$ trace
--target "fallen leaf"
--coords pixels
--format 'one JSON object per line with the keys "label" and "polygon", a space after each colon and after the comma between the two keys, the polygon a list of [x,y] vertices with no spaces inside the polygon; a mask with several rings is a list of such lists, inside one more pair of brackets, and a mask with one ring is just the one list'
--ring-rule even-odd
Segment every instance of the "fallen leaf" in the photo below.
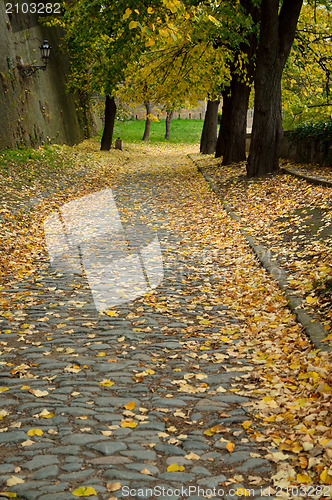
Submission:
{"label": "fallen leaf", "polygon": [[37,436],[41,436],[43,435],[43,431],[42,430],[37,428],[35,428],[28,430],[26,433],[27,435],[31,437],[37,435]]}
{"label": "fallen leaf", "polygon": [[0,420],[1,420],[8,415],[10,415],[8,414],[10,413],[5,410],[0,410]]}
{"label": "fallen leaf", "polygon": [[153,474],[147,469],[145,468],[139,472],[142,474],[144,474],[153,476]]}
{"label": "fallen leaf", "polygon": [[36,442],[29,439],[27,439],[27,440],[21,443],[20,442],[21,446],[25,447],[30,446]]}
{"label": "fallen leaf", "polygon": [[94,488],[89,486],[87,487],[81,486],[72,492],[73,495],[79,497],[83,497],[95,495],[97,494]]}
{"label": "fallen leaf", "polygon": [[252,420],[247,420],[243,422],[242,425],[246,430],[249,429],[249,428],[252,424],[253,423]]}
{"label": "fallen leaf", "polygon": [[43,397],[49,394],[49,392],[48,391],[34,390],[30,389],[29,392],[31,393],[36,397]]}
{"label": "fallen leaf", "polygon": [[112,492],[120,490],[122,486],[121,483],[122,482],[117,482],[113,483],[108,483],[107,482],[106,487],[109,492]]}
{"label": "fallen leaf", "polygon": [[312,478],[306,474],[297,474],[297,478],[296,476],[297,481],[298,481],[303,484],[307,484],[313,482]]}
{"label": "fallen leaf", "polygon": [[126,428],[135,428],[138,424],[138,423],[131,420],[132,421],[124,421],[121,423],[121,427]]}
{"label": "fallen leaf", "polygon": [[81,369],[78,365],[72,364],[69,365],[64,368],[64,371],[71,373],[78,373],[82,370]]}
{"label": "fallen leaf", "polygon": [[135,408],[136,404],[134,401],[132,401],[130,402],[125,405],[124,406],[125,409],[129,410],[133,410]]}
{"label": "fallen leaf", "polygon": [[200,459],[200,456],[192,452],[188,453],[190,454],[185,455],[185,458],[188,460],[196,460]]}
{"label": "fallen leaf", "polygon": [[113,382],[108,379],[103,379],[100,383],[99,381],[99,385],[107,387],[110,387],[114,385],[114,382]]}
{"label": "fallen leaf", "polygon": [[184,471],[185,469],[185,467],[184,466],[180,466],[176,464],[172,464],[167,467],[167,472],[171,472]]}
{"label": "fallen leaf", "polygon": [[328,470],[325,469],[325,470],[321,472],[320,476],[320,480],[321,480],[323,484],[332,485],[332,474],[329,474]]}
{"label": "fallen leaf", "polygon": [[234,451],[235,445],[234,443],[230,442],[228,442],[226,446],[226,449],[230,452],[228,453],[232,453]]}
{"label": "fallen leaf", "polygon": [[22,478],[15,476],[11,476],[6,482],[7,486],[13,486],[17,484],[21,484],[25,482]]}

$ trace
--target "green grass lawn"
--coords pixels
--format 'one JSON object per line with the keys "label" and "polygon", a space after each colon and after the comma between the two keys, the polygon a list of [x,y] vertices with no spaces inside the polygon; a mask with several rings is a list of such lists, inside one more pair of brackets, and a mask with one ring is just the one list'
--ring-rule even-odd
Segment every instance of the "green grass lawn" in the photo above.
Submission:
{"label": "green grass lawn", "polygon": [[[168,141],[164,139],[165,133],[165,120],[151,123],[149,143],[176,143],[199,144],[203,125],[203,120],[185,119],[172,119],[171,126],[170,138]],[[131,120],[123,121],[117,120],[115,124],[113,139],[113,143],[119,135],[124,143],[141,142],[143,136],[145,125],[145,120]]]}

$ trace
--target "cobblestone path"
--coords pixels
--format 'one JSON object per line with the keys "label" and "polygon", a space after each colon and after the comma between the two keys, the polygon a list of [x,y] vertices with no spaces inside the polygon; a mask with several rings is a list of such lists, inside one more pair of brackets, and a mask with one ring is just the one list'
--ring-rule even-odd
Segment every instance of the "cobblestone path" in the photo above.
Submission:
{"label": "cobblestone path", "polygon": [[107,314],[97,313],[85,275],[58,272],[50,267],[42,269],[33,280],[21,281],[1,292],[21,304],[1,317],[2,349],[0,372],[2,428],[0,435],[0,479],[3,491],[17,493],[16,498],[58,500],[73,499],[73,491],[97,492],[88,498],[191,498],[267,498],[262,493],[271,483],[274,467],[266,458],[266,445],[252,440],[247,434],[243,423],[251,419],[250,402],[255,395],[245,387],[253,367],[245,357],[235,355],[243,324],[224,296],[222,285],[226,274],[232,272],[232,265],[204,238],[194,238],[204,226],[204,220],[197,220],[197,226],[191,226],[186,219],[194,189],[203,206],[212,196],[187,159],[180,166],[169,164],[163,167],[157,157],[143,160],[139,169],[121,174],[118,185],[111,187],[123,222],[135,219],[157,230],[163,256],[164,280],[154,291],[140,298],[115,307]]}

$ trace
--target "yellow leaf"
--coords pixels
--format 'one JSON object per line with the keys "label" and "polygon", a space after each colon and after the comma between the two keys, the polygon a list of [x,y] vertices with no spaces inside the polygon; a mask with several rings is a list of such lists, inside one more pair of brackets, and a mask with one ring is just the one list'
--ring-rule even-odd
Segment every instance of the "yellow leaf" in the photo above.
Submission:
{"label": "yellow leaf", "polygon": [[10,413],[5,410],[0,410],[0,420],[1,420],[8,415],[10,415],[8,414]]}
{"label": "yellow leaf", "polygon": [[313,481],[311,477],[306,474],[297,474],[297,481],[298,481],[303,484],[304,483],[311,483]]}
{"label": "yellow leaf", "polygon": [[294,453],[298,453],[302,451],[303,449],[303,448],[300,443],[295,442],[291,450]]}
{"label": "yellow leaf", "polygon": [[149,38],[145,43],[145,46],[148,47],[153,46],[155,44],[155,40],[153,38]]}
{"label": "yellow leaf", "polygon": [[317,297],[309,296],[306,297],[306,301],[308,304],[312,304],[316,302],[317,301]]}
{"label": "yellow leaf", "polygon": [[323,387],[322,392],[329,393],[331,393],[332,391],[331,385],[330,387],[326,382]]}
{"label": "yellow leaf", "polygon": [[135,428],[138,424],[137,422],[131,421],[125,421],[121,423],[121,427],[127,428],[125,427],[131,428]]}
{"label": "yellow leaf", "polygon": [[212,322],[211,321],[207,319],[202,319],[204,320],[200,320],[199,323],[200,324],[204,325],[208,325]]}
{"label": "yellow leaf", "polygon": [[43,418],[51,418],[55,416],[54,412],[48,412],[48,410],[44,409],[39,415]]}
{"label": "yellow leaf", "polygon": [[327,470],[324,470],[320,475],[320,480],[325,484],[332,485],[332,475],[329,474]]}
{"label": "yellow leaf", "polygon": [[11,498],[16,498],[17,496],[17,494],[13,492],[0,492],[0,494],[2,497]]}
{"label": "yellow leaf", "polygon": [[208,436],[213,436],[214,434],[214,432],[209,429],[210,430],[205,430],[203,433]]}
{"label": "yellow leaf", "polygon": [[247,420],[243,422],[242,425],[245,428],[243,429],[248,429],[252,424],[252,420]]}
{"label": "yellow leaf", "polygon": [[131,21],[129,24],[129,29],[133,29],[137,27],[137,22],[135,21]]}
{"label": "yellow leaf", "polygon": [[145,373],[150,374],[151,374],[151,375],[155,373],[155,371],[151,369],[147,369],[146,371],[145,369]]}
{"label": "yellow leaf", "polygon": [[17,484],[21,484],[25,482],[22,478],[15,476],[11,476],[6,482],[7,486],[13,486]]}
{"label": "yellow leaf", "polygon": [[[109,436],[112,435],[112,431],[108,430],[110,431],[104,431],[106,430],[102,431],[101,430],[101,434],[105,436]],[[89,429],[90,431],[90,428]]]}
{"label": "yellow leaf", "polygon": [[74,496],[83,497],[95,495],[97,494],[94,488],[89,486],[90,487],[86,487],[82,486],[72,492]]}
{"label": "yellow leaf", "polygon": [[100,352],[95,356],[98,357],[102,357],[106,356],[106,353],[104,352]]}
{"label": "yellow leaf", "polygon": [[26,432],[27,435],[31,437],[37,435],[37,436],[41,436],[43,435],[43,431],[42,430],[37,428],[33,428]]}
{"label": "yellow leaf", "polygon": [[114,385],[114,382],[113,382],[108,379],[103,379],[100,383],[99,381],[99,385],[106,386],[106,387],[110,387]]}
{"label": "yellow leaf", "polygon": [[3,392],[7,391],[10,389],[7,387],[0,387],[0,393]]}
{"label": "yellow leaf", "polygon": [[171,472],[184,471],[185,469],[185,467],[184,466],[180,466],[176,464],[171,464],[173,465],[169,465],[167,469],[167,472]]}
{"label": "yellow leaf", "polygon": [[[130,17],[130,16],[132,12],[132,10],[128,8],[127,8],[124,15],[123,16],[123,20],[125,20]],[[111,316],[113,314],[107,313],[105,313]]]}
{"label": "yellow leaf", "polygon": [[234,443],[230,442],[228,442],[226,446],[226,449],[230,452],[228,453],[232,453],[234,451],[235,445]]}
{"label": "yellow leaf", "polygon": [[135,408],[136,404],[134,401],[132,401],[130,402],[125,405],[124,406],[125,409],[129,410],[133,410]]}
{"label": "yellow leaf", "polygon": [[21,390],[26,390],[30,389],[30,386],[23,386],[22,385]]}
{"label": "yellow leaf", "polygon": [[147,10],[148,14],[152,14],[154,11],[155,10],[151,7],[147,7],[149,8]]}
{"label": "yellow leaf", "polygon": [[[115,311],[110,311],[106,313],[107,315],[112,317],[113,316],[118,316],[118,313]],[[126,12],[130,10],[131,9],[129,9],[128,8]],[[131,11],[130,12],[131,14]]]}

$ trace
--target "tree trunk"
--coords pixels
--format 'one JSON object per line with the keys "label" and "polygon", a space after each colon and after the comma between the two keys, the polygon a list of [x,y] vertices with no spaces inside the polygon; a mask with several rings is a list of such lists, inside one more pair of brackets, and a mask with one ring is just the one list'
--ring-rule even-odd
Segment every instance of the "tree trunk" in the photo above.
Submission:
{"label": "tree trunk", "polygon": [[205,115],[200,145],[200,152],[203,154],[211,154],[215,153],[216,149],[218,125],[218,109],[220,100],[216,100],[214,101],[208,100],[207,105],[207,109]]}
{"label": "tree trunk", "polygon": [[298,19],[302,6],[303,0],[284,0],[278,16],[279,0],[262,0],[261,11],[261,22],[259,43],[257,57],[257,65],[255,75],[255,96],[254,115],[250,149],[247,166],[247,177],[256,177],[275,172],[279,170],[278,160],[280,143],[283,134],[281,108],[281,81],[283,70],[293,42]]}
{"label": "tree trunk", "polygon": [[218,158],[224,155],[226,142],[228,139],[228,124],[230,120],[231,116],[231,102],[230,87],[227,87],[222,93],[222,112],[221,119],[216,147],[216,152],[215,157]]}
{"label": "tree trunk", "polygon": [[101,141],[101,150],[108,151],[110,150],[112,143],[113,132],[114,128],[114,124],[116,113],[116,106],[114,96],[110,97],[109,95],[106,95],[105,106],[105,120],[104,129]]}
{"label": "tree trunk", "polygon": [[151,119],[150,117],[152,109],[151,103],[147,102],[144,102],[144,105],[146,109],[146,117],[145,128],[142,140],[144,141],[148,141],[149,139],[150,129],[151,123]]}
{"label": "tree trunk", "polygon": [[173,110],[171,111],[167,111],[166,120],[166,126],[165,139],[168,140],[169,140],[170,136],[170,130],[171,122],[173,115],[174,111]]}
{"label": "tree trunk", "polygon": [[[255,56],[257,49],[257,33],[254,31],[249,34],[246,42],[240,44],[240,51],[235,54],[233,65],[231,69],[232,78],[229,87],[222,92],[223,100],[223,109],[216,150],[216,157],[223,156],[222,164],[226,165],[243,161],[246,159],[246,128],[248,107],[251,85],[253,81],[255,66]],[[258,24],[260,20],[260,9],[253,4],[252,0],[240,0],[241,4],[248,16],[251,16],[255,24]],[[247,63],[242,67],[244,53],[247,57]],[[243,68],[239,76],[238,67]]]}
{"label": "tree trunk", "polygon": [[236,74],[234,74],[232,80],[231,85],[230,106],[231,110],[228,117],[227,124],[224,126],[227,127],[225,141],[223,149],[223,158],[222,165],[228,165],[232,163],[237,163],[246,160],[246,132],[247,114],[250,92],[250,87],[244,82],[240,81]]}

